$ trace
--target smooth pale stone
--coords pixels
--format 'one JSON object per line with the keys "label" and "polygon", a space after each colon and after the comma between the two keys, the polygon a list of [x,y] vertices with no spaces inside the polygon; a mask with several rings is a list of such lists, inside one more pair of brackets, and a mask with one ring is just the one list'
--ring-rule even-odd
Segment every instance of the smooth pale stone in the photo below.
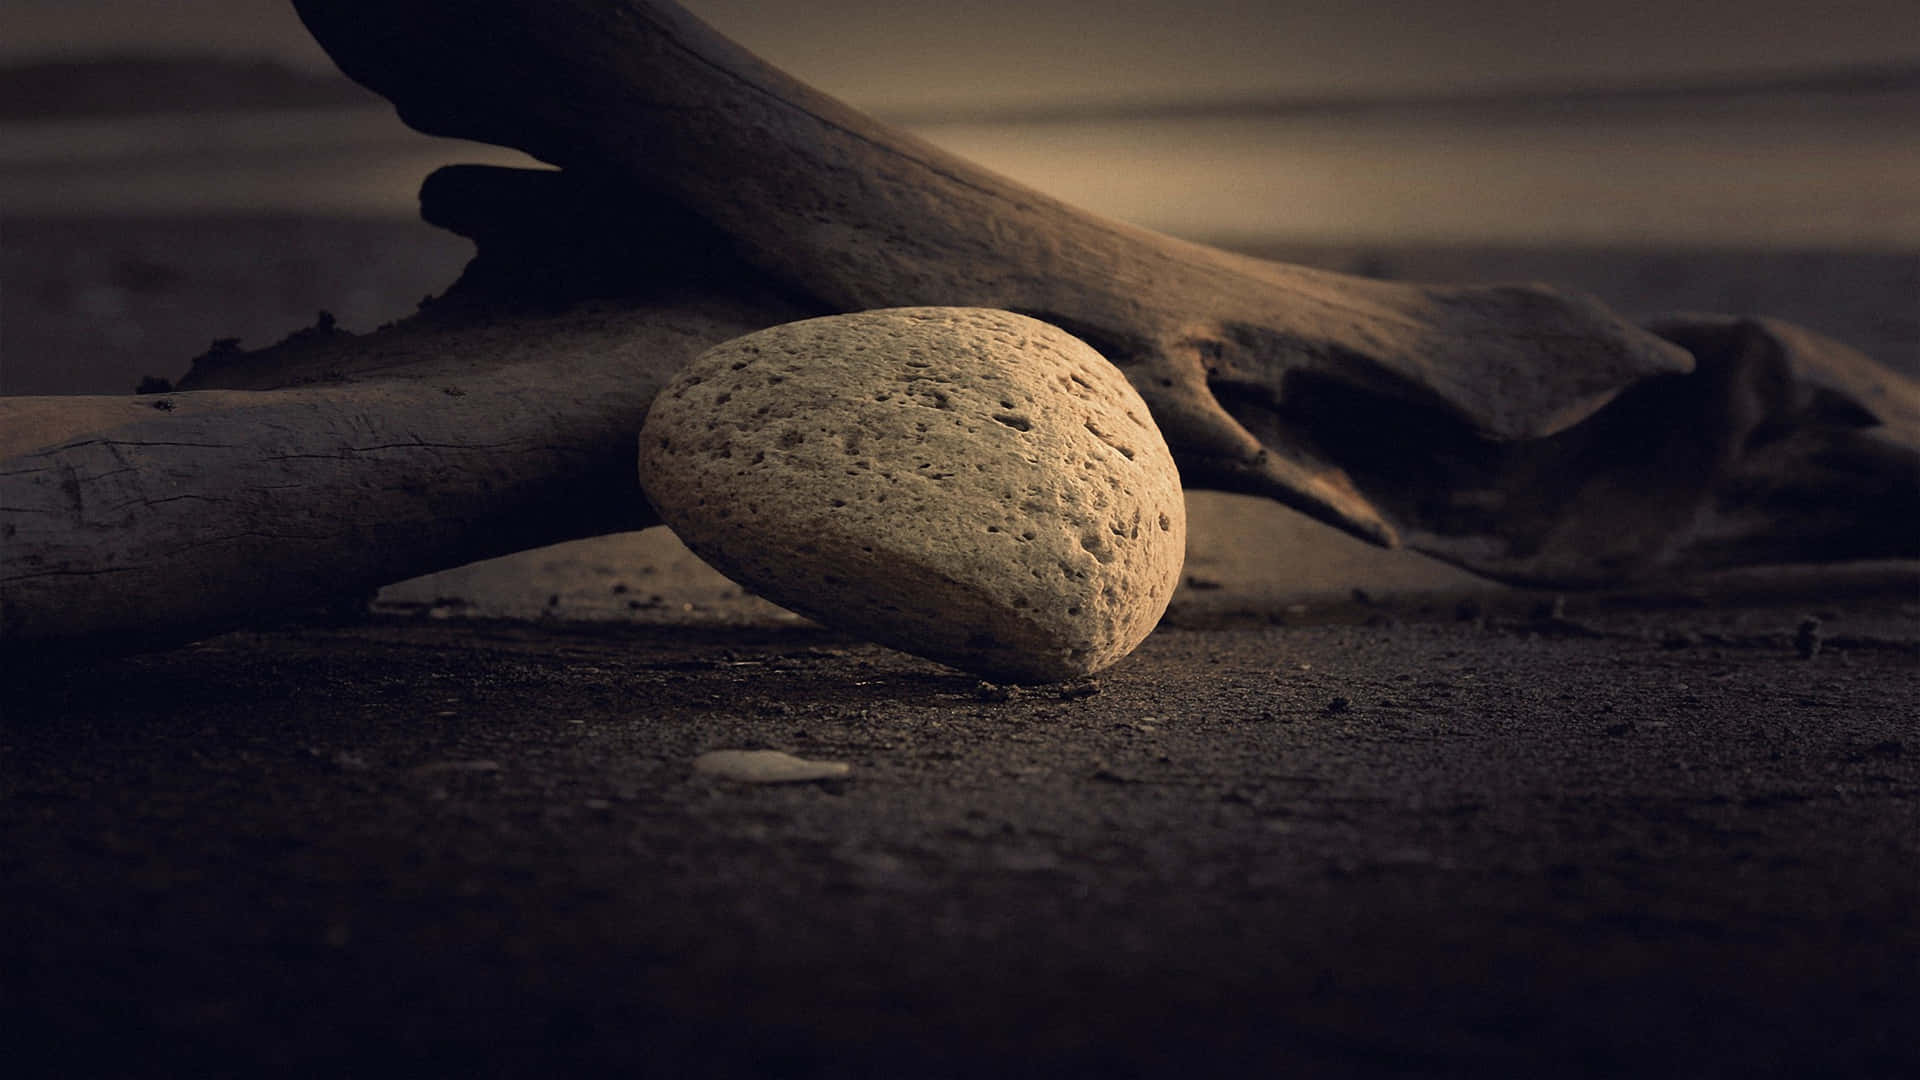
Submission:
{"label": "smooth pale stone", "polygon": [[702,754],[694,760],[695,772],[744,783],[779,783],[804,782],[843,778],[850,774],[851,766],[845,763],[806,760],[780,751],[768,750],[720,750]]}
{"label": "smooth pale stone", "polygon": [[1185,505],[1172,456],[1141,399],[1117,368],[1063,329],[1010,312],[975,308],[901,308],[805,320],[734,339],[703,354],[657,395],[640,439],[640,482],[660,515],[692,550],[743,586],[822,623],[1002,681],[1059,681],[1097,672],[1130,652],[1160,620],[1179,578],[1185,543]]}

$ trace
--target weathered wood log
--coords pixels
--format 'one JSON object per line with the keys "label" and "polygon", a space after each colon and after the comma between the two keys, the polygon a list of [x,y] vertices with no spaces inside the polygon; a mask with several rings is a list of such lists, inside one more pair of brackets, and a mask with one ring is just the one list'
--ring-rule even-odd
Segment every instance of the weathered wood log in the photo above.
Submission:
{"label": "weathered wood log", "polygon": [[[653,524],[633,476],[633,435],[658,384],[648,371],[668,372],[707,344],[753,327],[712,323],[690,340],[663,331],[657,324],[622,321],[623,335],[551,325],[542,342],[557,353],[607,348],[657,350],[633,377],[613,377],[604,366],[557,358],[443,378],[393,379],[262,392],[206,390],[132,398],[0,398],[0,547],[0,642],[172,638],[218,628],[254,614],[542,544]],[[463,345],[460,335],[447,335],[435,348]]]}
{"label": "weathered wood log", "polygon": [[[367,336],[308,330],[260,352],[216,351],[198,361],[178,392],[134,397],[0,397],[0,650],[80,645],[88,650],[183,640],[287,607],[371,589],[409,576],[564,540],[656,524],[635,477],[636,435],[658,386],[706,347],[774,323],[807,317],[819,310],[759,287],[755,273],[728,260],[703,228],[679,215],[625,216],[618,245],[596,250],[606,219],[572,213],[581,190],[552,173],[496,176],[539,230],[541,246],[512,247],[510,231],[486,233],[511,258],[478,257],[453,291],[401,325]],[[205,389],[214,380],[244,389]]]}
{"label": "weathered wood log", "polygon": [[[1729,433],[1721,399],[1758,374],[1712,375],[1682,391],[1663,388],[1693,367],[1692,354],[1624,323],[1593,300],[1537,286],[1442,288],[1365,280],[1245,258],[1090,216],[872,120],[771,68],[672,4],[653,0],[490,0],[453,6],[428,0],[294,0],[309,26],[347,73],[395,102],[404,120],[425,131],[518,147],[566,169],[606,179],[609,205],[668,198],[716,224],[746,261],[838,310],[909,304],[999,306],[1054,322],[1085,338],[1129,374],[1166,434],[1189,485],[1262,493],[1379,544],[1404,542],[1497,579],[1559,584],[1594,583],[1756,559],[1915,554],[1920,540],[1886,528],[1882,509],[1822,509],[1819,544],[1760,539],[1806,531],[1792,522],[1765,523],[1752,504],[1786,514],[1794,501],[1746,494],[1756,479],[1731,463],[1741,450],[1632,430],[1633,423]],[[1831,417],[1787,416],[1785,397],[1764,423],[1811,425],[1895,507],[1906,502],[1913,424],[1895,401],[1914,386],[1813,334],[1785,339],[1765,327],[1791,372],[1840,371],[1859,414],[1895,431],[1863,437]],[[1701,517],[1736,505],[1752,545],[1707,543]],[[1566,434],[1630,388],[1641,403],[1588,433]],[[1744,336],[1690,335],[1702,350],[1745,354]],[[1629,470],[1651,440],[1668,459]],[[1803,490],[1813,487],[1772,470],[1773,481]],[[1449,468],[1427,464],[1444,447]]]}
{"label": "weathered wood log", "polygon": [[1103,350],[1136,382],[1178,457],[1187,484],[1268,494],[1377,543],[1404,542],[1496,579],[1579,585],[1756,562],[1920,555],[1911,523],[1920,427],[1915,385],[1827,340],[1775,324],[1687,318],[1642,331],[1589,300],[1534,286],[1434,288],[1358,279],[1247,259],[1087,216],[870,121],[766,67],[670,5],[619,0],[479,0],[473,4],[300,0],[301,13],[349,73],[393,98],[416,127],[519,146],[567,167],[563,173],[446,169],[423,188],[423,214],[480,241],[481,255],[448,297],[403,324],[368,336],[306,334],[262,353],[205,357],[168,401],[11,401],[0,421],[0,644],[196,632],[275,607],[541,542],[645,523],[632,472],[633,437],[654,389],[700,349],[746,330],[828,311],[907,304],[999,306],[1057,322]]}
{"label": "weathered wood log", "polygon": [[1223,381],[1278,397],[1294,374],[1328,373],[1455,418],[1493,439],[1538,438],[1580,420],[1641,377],[1689,370],[1690,357],[1585,298],[1533,287],[1432,288],[1354,278],[1238,256],[1089,215],[877,122],[773,69],[671,3],[648,0],[396,0],[295,0],[305,22],[346,73],[395,103],[404,121],[423,131],[515,147],[568,169],[604,178],[630,202],[669,198],[717,225],[747,261],[841,311],[916,304],[997,307],[1032,315],[1076,333],[1128,373],[1161,423],[1190,483],[1263,493],[1378,543],[1395,543],[1395,531],[1314,446],[1275,431],[1263,446],[1227,413],[1209,386]]}
{"label": "weathered wood log", "polygon": [[[396,381],[262,393],[212,390],[136,399],[95,397],[0,399],[0,428],[6,431],[5,581],[0,616],[9,640],[138,635],[212,626],[269,607],[298,603],[348,587],[592,532],[608,518],[619,528],[640,515],[609,512],[632,466],[589,449],[615,443],[621,431],[581,430],[598,412],[521,411],[528,390],[553,372],[544,365],[534,373],[521,366],[437,388],[430,383]],[[69,436],[50,444],[17,446],[23,437]],[[581,392],[633,392],[584,380]]]}
{"label": "weathered wood log", "polygon": [[[1920,557],[1920,385],[1821,335],[1778,320],[1677,314],[1652,321],[1650,328],[1693,352],[1698,368],[1689,376],[1646,379],[1590,418],[1544,439],[1488,441],[1449,419],[1330,381],[1302,382],[1286,402],[1235,406],[1234,414],[1257,433],[1276,425],[1313,438],[1402,531],[1409,546],[1496,578],[1522,584],[1591,587],[1741,566]],[[1392,441],[1370,434],[1383,426],[1398,432]]]}

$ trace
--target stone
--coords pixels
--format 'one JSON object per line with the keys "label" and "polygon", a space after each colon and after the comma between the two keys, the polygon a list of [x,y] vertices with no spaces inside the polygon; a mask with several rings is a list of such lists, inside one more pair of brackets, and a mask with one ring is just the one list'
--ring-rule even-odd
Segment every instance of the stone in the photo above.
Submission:
{"label": "stone", "polygon": [[1155,627],[1175,589],[1185,553],[1185,508],[1176,465],[1145,405],[1121,372],[1086,344],[1051,324],[1005,311],[974,308],[899,308],[803,320],[733,339],[706,352],[661,390],[645,422],[640,441],[640,483],[662,519],[699,555],[746,588],[827,625],[1003,682],[1065,681],[1099,671],[1129,653]]}
{"label": "stone", "polygon": [[851,773],[851,766],[845,763],[807,760],[776,750],[720,750],[704,753],[695,759],[693,766],[698,773],[743,783],[795,783],[846,778]]}

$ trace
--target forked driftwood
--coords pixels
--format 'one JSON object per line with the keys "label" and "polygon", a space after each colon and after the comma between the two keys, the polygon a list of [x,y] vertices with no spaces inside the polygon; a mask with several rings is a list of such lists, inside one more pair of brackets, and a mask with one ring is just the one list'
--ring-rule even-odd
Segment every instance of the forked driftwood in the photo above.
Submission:
{"label": "forked driftwood", "polygon": [[[74,643],[89,648],[174,641],[272,611],[542,544],[658,524],[636,482],[637,433],[654,393],[681,366],[714,343],[821,310],[776,292],[721,253],[719,239],[681,214],[626,215],[610,235],[605,216],[572,213],[580,188],[560,174],[483,170],[541,241],[520,245],[495,225],[480,231],[485,249],[447,295],[397,326],[364,336],[310,329],[255,354],[221,349],[197,360],[179,392],[131,397],[0,397],[0,645],[12,650]],[[473,192],[437,177],[422,192],[430,215],[455,225],[472,209]]]}
{"label": "forked driftwood", "polygon": [[1061,324],[1120,364],[1151,407],[1190,485],[1266,494],[1375,543],[1409,545],[1498,580],[1570,586],[1743,564],[1920,555],[1920,386],[1838,344],[1778,323],[1684,316],[1641,330],[1589,299],[1538,286],[1430,287],[1367,280],[1242,257],[1090,216],[873,121],[770,68],[671,4],[629,0],[295,0],[310,28],[347,73],[389,98],[417,129],[522,148],[564,171],[443,170],[422,189],[425,216],[480,241],[481,255],[448,297],[403,324],[363,337],[311,334],[257,354],[210,358],[166,399],[2,399],[0,642],[196,630],[258,611],[537,543],[649,523],[632,476],[633,436],[655,388],[699,349],[753,328],[821,312],[905,305],[999,306]]}

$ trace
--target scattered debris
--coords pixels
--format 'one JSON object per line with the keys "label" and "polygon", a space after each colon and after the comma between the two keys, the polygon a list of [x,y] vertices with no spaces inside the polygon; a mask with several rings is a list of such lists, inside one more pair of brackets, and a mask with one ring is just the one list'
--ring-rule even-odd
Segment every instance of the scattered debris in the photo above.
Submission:
{"label": "scattered debris", "polygon": [[693,762],[696,773],[744,783],[782,783],[805,782],[846,778],[851,773],[851,766],[845,763],[807,760],[776,750],[719,750],[702,754]]}
{"label": "scattered debris", "polygon": [[982,680],[974,686],[974,697],[981,702],[1004,703],[1013,700],[1022,693],[1018,686],[999,684]]}

